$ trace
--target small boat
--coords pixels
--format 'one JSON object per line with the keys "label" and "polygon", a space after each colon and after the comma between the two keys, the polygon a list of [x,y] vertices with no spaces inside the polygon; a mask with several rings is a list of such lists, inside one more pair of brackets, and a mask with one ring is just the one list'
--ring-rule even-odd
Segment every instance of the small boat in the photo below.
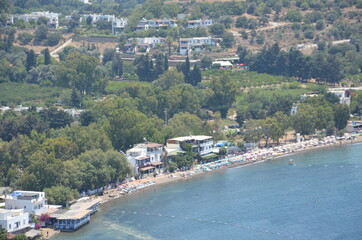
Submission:
{"label": "small boat", "polygon": [[295,161],[292,159],[289,160],[289,165],[295,165]]}

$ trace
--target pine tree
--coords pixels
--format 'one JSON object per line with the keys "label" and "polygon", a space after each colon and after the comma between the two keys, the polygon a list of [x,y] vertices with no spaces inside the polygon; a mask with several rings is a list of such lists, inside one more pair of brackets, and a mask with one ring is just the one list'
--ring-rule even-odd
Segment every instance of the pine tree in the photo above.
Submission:
{"label": "pine tree", "polygon": [[162,54],[158,54],[156,57],[156,64],[155,69],[156,67],[155,71],[156,71],[155,75],[156,74],[155,78],[157,79],[159,75],[163,74],[164,70],[164,62],[162,58]]}
{"label": "pine tree", "polygon": [[119,54],[115,54],[112,60],[112,71],[114,75],[118,76],[122,76],[123,72],[123,62]]}
{"label": "pine tree", "polygon": [[168,56],[166,55],[164,59],[164,71],[167,71],[169,68]]}
{"label": "pine tree", "polygon": [[198,83],[201,82],[202,79],[201,72],[198,66],[195,64],[193,69],[191,73],[190,74],[190,79],[191,83],[193,86],[197,86]]}
{"label": "pine tree", "polygon": [[75,88],[74,89],[73,87],[72,92],[71,98],[72,106],[77,107],[79,107],[81,102],[79,97]]}
{"label": "pine tree", "polygon": [[26,68],[28,72],[31,68],[36,66],[36,56],[33,50],[31,48],[31,50],[27,52],[26,64]]}
{"label": "pine tree", "polygon": [[187,56],[184,67],[183,66],[183,71],[185,83],[190,83],[191,85],[190,76],[190,61],[188,56]]}
{"label": "pine tree", "polygon": [[44,51],[44,64],[47,65],[51,64],[51,58],[50,53],[48,48],[47,47]]}

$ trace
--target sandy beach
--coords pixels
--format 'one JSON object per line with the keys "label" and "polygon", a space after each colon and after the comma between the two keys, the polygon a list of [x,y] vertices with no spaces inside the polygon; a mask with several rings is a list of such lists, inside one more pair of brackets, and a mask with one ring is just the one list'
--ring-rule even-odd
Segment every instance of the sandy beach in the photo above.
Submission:
{"label": "sandy beach", "polygon": [[[152,182],[154,183],[144,188],[135,190],[130,194],[125,194],[120,192],[119,189],[114,189],[106,191],[104,195],[100,197],[102,200],[102,204],[120,198],[124,198],[131,195],[146,191],[153,190],[158,187],[165,185],[171,184],[196,178],[197,177],[211,172],[222,171],[228,168],[240,167],[267,161],[273,160],[290,155],[325,148],[337,147],[342,145],[358,143],[362,142],[362,135],[356,135],[353,140],[335,140],[330,139],[324,143],[320,144],[321,141],[314,139],[299,143],[285,144],[277,147],[277,149],[286,149],[296,147],[296,148],[289,151],[281,152],[276,152],[274,148],[267,151],[264,149],[258,149],[253,151],[253,152],[238,156],[234,156],[223,159],[225,160],[229,160],[233,158],[244,158],[245,160],[226,165],[222,165],[209,171],[195,170],[201,169],[208,164],[200,165],[195,165],[191,170],[167,174],[161,174],[156,177],[151,177],[131,182],[135,186],[136,186],[145,182]],[[298,144],[302,147],[298,148]],[[211,166],[213,163],[209,163]],[[305,144],[309,142],[310,144]]]}

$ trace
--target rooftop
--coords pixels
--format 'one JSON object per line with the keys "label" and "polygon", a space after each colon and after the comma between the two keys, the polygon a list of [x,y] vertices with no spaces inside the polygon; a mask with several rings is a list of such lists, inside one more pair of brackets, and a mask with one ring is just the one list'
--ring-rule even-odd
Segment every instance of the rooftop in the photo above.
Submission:
{"label": "rooftop", "polygon": [[170,140],[182,141],[191,140],[197,140],[201,141],[203,140],[212,139],[212,136],[208,136],[198,135],[196,136],[188,136],[180,137],[169,139]]}
{"label": "rooftop", "polygon": [[101,200],[98,198],[86,198],[84,199],[78,200],[78,202],[70,206],[70,210],[85,210],[95,205],[96,204],[100,203]]}

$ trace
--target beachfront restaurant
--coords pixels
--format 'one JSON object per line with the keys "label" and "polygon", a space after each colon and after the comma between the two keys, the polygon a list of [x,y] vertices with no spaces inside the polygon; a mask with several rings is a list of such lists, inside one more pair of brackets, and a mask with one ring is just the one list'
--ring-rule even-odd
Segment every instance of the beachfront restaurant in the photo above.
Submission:
{"label": "beachfront restaurant", "polygon": [[62,231],[75,231],[77,230],[86,224],[90,222],[90,216],[92,211],[90,210],[66,210],[64,211],[62,210],[57,213],[52,215],[52,217],[56,217],[57,221],[54,225],[54,228],[59,230]]}

